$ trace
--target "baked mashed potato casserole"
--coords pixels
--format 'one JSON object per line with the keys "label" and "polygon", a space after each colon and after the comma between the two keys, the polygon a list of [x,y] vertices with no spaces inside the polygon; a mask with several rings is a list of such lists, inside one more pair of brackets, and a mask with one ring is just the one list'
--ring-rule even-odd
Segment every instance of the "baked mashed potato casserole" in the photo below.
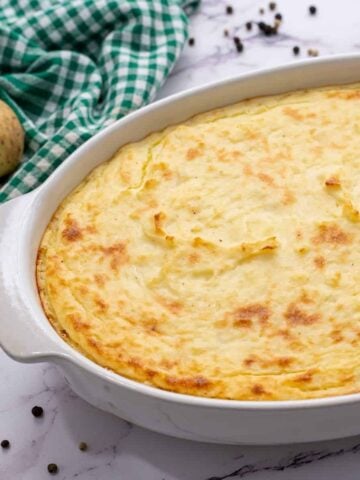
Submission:
{"label": "baked mashed potato casserole", "polygon": [[307,399],[360,392],[360,83],[252,99],[204,114],[121,148],[112,159],[98,167],[63,201],[46,229],[38,254],[37,279],[43,307],[52,325],[66,341],[93,361],[123,376],[167,390],[205,397],[245,400]]}

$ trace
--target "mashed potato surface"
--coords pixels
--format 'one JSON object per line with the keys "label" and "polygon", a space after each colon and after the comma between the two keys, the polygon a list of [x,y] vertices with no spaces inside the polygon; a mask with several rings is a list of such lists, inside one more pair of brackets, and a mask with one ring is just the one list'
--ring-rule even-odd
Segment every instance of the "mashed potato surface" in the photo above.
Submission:
{"label": "mashed potato surface", "polygon": [[93,361],[126,377],[164,389],[198,396],[246,400],[277,400],[314,398],[360,392],[360,83],[248,100],[198,116],[182,124],[151,135],[139,142],[122,147],[111,160],[95,169],[61,205],[48,226],[39,249],[37,276],[41,300],[49,320],[64,339]]}

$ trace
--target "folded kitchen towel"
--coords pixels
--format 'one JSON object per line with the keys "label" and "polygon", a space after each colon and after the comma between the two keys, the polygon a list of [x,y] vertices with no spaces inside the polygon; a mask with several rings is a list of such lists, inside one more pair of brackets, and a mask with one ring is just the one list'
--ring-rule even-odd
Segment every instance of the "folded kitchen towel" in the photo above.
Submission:
{"label": "folded kitchen towel", "polygon": [[102,128],[151,100],[173,67],[187,37],[188,15],[198,6],[198,0],[0,0],[0,97],[14,109],[23,125],[26,133],[26,142],[23,162],[12,176],[0,185],[0,202],[29,191],[42,183],[57,166],[80,145]]}

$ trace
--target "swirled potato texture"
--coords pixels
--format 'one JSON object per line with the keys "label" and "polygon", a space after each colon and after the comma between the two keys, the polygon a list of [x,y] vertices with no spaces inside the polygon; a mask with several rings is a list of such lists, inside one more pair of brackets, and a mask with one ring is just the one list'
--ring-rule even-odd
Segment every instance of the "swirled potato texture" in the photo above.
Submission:
{"label": "swirled potato texture", "polygon": [[37,277],[43,307],[51,323],[65,340],[93,361],[121,375],[165,390],[206,397],[245,400],[277,400],[314,398],[360,392],[360,84],[322,88],[248,100],[204,114],[121,148],[114,157],[94,170],[62,203],[46,229],[38,254]]}

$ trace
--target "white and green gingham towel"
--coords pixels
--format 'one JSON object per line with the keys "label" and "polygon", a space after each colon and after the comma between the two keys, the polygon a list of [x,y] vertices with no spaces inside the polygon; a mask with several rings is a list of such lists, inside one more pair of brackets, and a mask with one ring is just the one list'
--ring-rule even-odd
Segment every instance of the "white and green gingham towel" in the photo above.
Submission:
{"label": "white and green gingham towel", "polygon": [[197,8],[198,0],[0,0],[0,97],[14,109],[23,125],[26,133],[26,144],[23,162],[16,172],[0,184],[0,203],[35,188],[73,151],[101,128],[151,100],[177,60],[187,36],[187,15]]}

